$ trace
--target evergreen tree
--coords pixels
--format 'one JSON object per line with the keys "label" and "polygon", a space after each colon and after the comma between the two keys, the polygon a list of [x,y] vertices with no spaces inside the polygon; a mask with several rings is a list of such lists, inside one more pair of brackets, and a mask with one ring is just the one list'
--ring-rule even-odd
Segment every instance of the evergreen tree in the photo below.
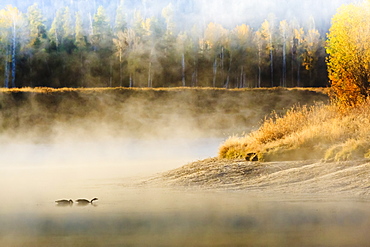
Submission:
{"label": "evergreen tree", "polygon": [[63,9],[58,9],[56,13],[55,17],[52,23],[51,27],[49,31],[49,35],[48,35],[51,41],[52,41],[56,48],[58,50],[61,45],[63,40],[62,40],[64,35],[63,34]]}
{"label": "evergreen tree", "polygon": [[29,34],[30,38],[29,45],[32,46],[36,45],[36,46],[40,44],[41,40],[46,38],[46,30],[45,21],[42,14],[41,10],[38,6],[36,2],[35,4],[34,4],[28,8],[27,14]]}
{"label": "evergreen tree", "polygon": [[127,28],[126,14],[124,6],[124,0],[120,0],[116,12],[115,24],[115,28],[114,29],[115,33],[117,33],[120,31],[124,32],[123,31]]}
{"label": "evergreen tree", "polygon": [[108,17],[106,13],[104,8],[100,5],[96,13],[93,18],[93,22],[92,25],[93,29],[93,33],[92,42],[94,45],[95,50],[101,48],[110,48],[112,43],[112,33],[111,28]]}
{"label": "evergreen tree", "polygon": [[65,8],[62,15],[62,20],[63,38],[66,39],[71,39],[73,35],[73,30],[72,19],[69,7],[65,7]]}
{"label": "evergreen tree", "polygon": [[81,16],[79,12],[76,12],[75,17],[76,21],[75,19],[75,45],[79,48],[77,49],[82,49],[86,47],[86,39],[85,37],[83,28],[82,23]]}
{"label": "evergreen tree", "polygon": [[162,11],[162,16],[164,17],[166,24],[166,35],[169,36],[173,36],[174,34],[175,29],[174,16],[174,9],[172,3],[169,3]]}

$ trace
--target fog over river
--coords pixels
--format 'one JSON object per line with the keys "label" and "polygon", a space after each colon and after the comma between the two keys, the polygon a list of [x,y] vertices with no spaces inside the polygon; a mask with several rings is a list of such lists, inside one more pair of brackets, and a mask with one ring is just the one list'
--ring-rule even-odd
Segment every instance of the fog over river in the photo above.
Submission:
{"label": "fog over river", "polygon": [[[169,186],[150,182],[164,172],[181,167],[191,162],[217,156],[218,146],[231,134],[255,128],[263,117],[273,109],[281,111],[304,99],[310,102],[327,97],[313,92],[279,90],[268,91],[219,91],[205,90],[153,91],[71,92],[2,94],[0,102],[0,195],[0,247],[117,246],[369,246],[370,212],[370,201],[366,194],[326,195],[318,193],[289,193],[284,189],[294,185],[294,179],[286,174],[274,180],[276,191],[269,190],[268,181],[263,181],[263,177],[256,178],[260,185],[252,185],[243,176],[243,186],[227,189],[220,187],[212,188],[192,186]],[[82,207],[75,203],[65,206],[57,206],[54,200],[86,198],[90,200],[95,197],[99,199]],[[193,184],[199,182],[193,172]],[[365,171],[367,166],[361,166],[360,172]],[[275,163],[274,168],[279,169],[280,165]]]}
{"label": "fog over river", "polygon": [[[365,198],[346,198],[340,197],[324,198],[314,194],[306,195],[274,194],[262,191],[258,193],[245,190],[202,190],[190,187],[186,188],[153,187],[140,182],[154,174],[179,167],[191,161],[215,156],[218,146],[222,140],[218,138],[210,139],[138,140],[115,140],[96,142],[75,141],[56,144],[35,144],[15,143],[1,146],[0,166],[0,195],[3,200],[0,206],[1,223],[0,228],[0,246],[367,246],[369,238],[367,232],[370,226],[370,202]],[[54,201],[62,198],[74,200],[81,197],[91,199],[96,196],[100,199],[92,205],[80,206],[76,203],[66,207],[57,206]]]}

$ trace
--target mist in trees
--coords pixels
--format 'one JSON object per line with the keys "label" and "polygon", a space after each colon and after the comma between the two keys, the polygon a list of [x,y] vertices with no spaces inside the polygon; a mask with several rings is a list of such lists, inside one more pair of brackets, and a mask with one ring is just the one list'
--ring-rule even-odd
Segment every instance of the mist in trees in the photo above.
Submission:
{"label": "mist in trees", "polygon": [[343,0],[319,1],[313,0],[302,3],[294,0],[280,1],[271,1],[265,0],[255,1],[219,0],[215,1],[175,0],[143,0],[139,1],[127,0],[103,1],[71,0],[49,1],[40,0],[26,1],[2,1],[0,7],[0,85],[7,87],[41,86],[58,87],[94,87],[109,86],[142,87],[205,86],[233,88],[283,86],[325,86],[327,82],[324,42],[330,23],[331,16],[341,4],[349,1]]}

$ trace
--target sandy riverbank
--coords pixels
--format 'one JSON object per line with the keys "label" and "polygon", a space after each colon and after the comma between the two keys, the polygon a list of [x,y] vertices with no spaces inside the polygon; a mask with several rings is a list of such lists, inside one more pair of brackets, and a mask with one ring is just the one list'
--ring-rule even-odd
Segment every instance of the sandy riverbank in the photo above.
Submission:
{"label": "sandy riverbank", "polygon": [[146,184],[165,186],[192,187],[207,189],[245,190],[258,193],[262,192],[271,193],[302,194],[314,194],[318,195],[335,194],[345,196],[351,196],[370,197],[370,161],[365,159],[356,161],[336,162],[325,163],[319,160],[275,162],[249,162],[242,160],[226,160],[213,158],[203,160],[194,162],[179,168],[161,174],[146,181]]}

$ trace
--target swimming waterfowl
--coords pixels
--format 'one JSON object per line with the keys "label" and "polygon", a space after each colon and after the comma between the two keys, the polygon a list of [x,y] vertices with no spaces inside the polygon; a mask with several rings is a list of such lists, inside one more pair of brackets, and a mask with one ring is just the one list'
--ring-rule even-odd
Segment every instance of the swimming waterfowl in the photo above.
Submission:
{"label": "swimming waterfowl", "polygon": [[88,203],[92,204],[94,202],[92,201],[98,200],[98,198],[94,198],[90,201],[86,199],[77,199],[76,202],[80,204],[90,204]]}
{"label": "swimming waterfowl", "polygon": [[71,199],[69,200],[64,199],[55,201],[57,204],[58,205],[72,205],[73,204],[73,200]]}

